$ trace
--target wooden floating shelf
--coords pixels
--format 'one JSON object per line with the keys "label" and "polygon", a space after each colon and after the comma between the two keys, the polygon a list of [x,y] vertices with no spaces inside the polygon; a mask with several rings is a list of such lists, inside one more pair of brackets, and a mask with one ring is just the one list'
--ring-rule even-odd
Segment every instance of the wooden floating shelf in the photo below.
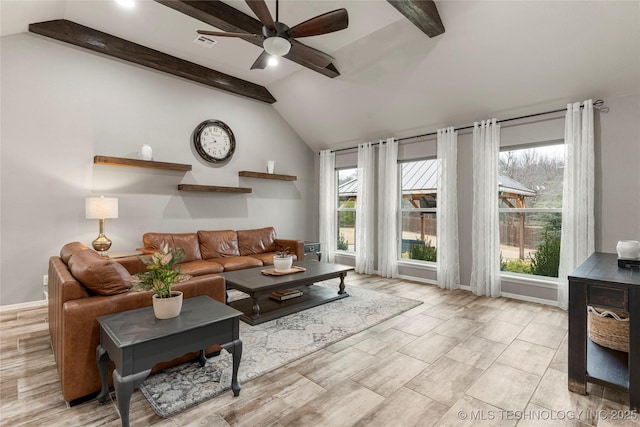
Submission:
{"label": "wooden floating shelf", "polygon": [[145,168],[165,170],[182,171],[191,171],[193,165],[185,164],[151,161],[117,157],[103,156],[98,155],[94,157],[94,164],[100,164],[116,166],[125,166]]}
{"label": "wooden floating shelf", "polygon": [[213,186],[190,184],[178,184],[178,190],[185,191],[210,192],[215,192],[238,193],[252,193],[252,188],[234,187]]}
{"label": "wooden floating shelf", "polygon": [[248,171],[240,171],[239,174],[240,177],[258,178],[263,179],[267,179],[287,181],[296,181],[298,177],[289,175],[273,174],[256,172]]}

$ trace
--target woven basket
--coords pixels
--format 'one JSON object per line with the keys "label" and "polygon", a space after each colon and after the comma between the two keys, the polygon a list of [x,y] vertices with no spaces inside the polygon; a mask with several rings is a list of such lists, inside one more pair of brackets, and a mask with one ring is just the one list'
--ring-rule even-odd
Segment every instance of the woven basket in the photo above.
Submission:
{"label": "woven basket", "polygon": [[618,351],[629,352],[629,323],[628,314],[619,312],[610,311],[598,307],[588,306],[588,328],[589,338],[595,343]]}

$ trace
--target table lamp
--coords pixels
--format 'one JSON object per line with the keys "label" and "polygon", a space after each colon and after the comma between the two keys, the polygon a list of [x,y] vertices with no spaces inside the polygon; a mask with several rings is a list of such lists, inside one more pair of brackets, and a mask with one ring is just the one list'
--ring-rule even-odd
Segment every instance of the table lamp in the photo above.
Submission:
{"label": "table lamp", "polygon": [[105,255],[106,251],[111,247],[112,242],[104,235],[104,220],[107,218],[118,218],[118,198],[106,198],[103,196],[98,197],[87,197],[85,200],[85,210],[87,219],[99,219],[99,235],[92,243],[93,248],[102,255]]}

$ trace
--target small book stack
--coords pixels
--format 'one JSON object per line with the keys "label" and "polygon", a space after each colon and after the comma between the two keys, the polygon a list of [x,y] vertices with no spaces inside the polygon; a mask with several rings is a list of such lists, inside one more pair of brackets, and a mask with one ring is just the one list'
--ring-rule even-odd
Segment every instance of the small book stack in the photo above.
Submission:
{"label": "small book stack", "polygon": [[269,297],[270,298],[277,301],[283,301],[301,296],[303,295],[303,291],[296,289],[289,289],[287,290],[275,291],[270,294]]}

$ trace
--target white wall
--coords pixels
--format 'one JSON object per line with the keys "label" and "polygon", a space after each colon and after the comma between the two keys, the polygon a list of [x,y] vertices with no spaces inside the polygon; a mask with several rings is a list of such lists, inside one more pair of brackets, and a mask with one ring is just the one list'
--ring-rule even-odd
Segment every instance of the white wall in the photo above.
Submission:
{"label": "white wall", "polygon": [[607,104],[610,108],[610,113],[600,115],[600,120],[595,122],[597,136],[599,127],[601,138],[596,143],[596,209],[596,250],[607,252],[615,252],[616,241],[627,239],[640,240],[640,93],[636,95],[607,100]]}
{"label": "white wall", "polygon": [[[119,219],[106,220],[106,234],[113,242],[112,251],[124,251],[141,246],[142,233],[149,231],[186,232],[201,229],[245,229],[274,225],[279,237],[311,240],[317,238],[317,179],[314,169],[314,154],[271,105],[229,94],[192,82],[107,57],[32,34],[24,33],[2,38],[1,65],[1,224],[0,233],[1,262],[0,305],[42,299],[42,275],[47,273],[48,257],[58,253],[64,243],[78,240],[88,245],[97,236],[98,222],[84,218],[84,197],[94,195],[114,196],[119,198]],[[230,162],[222,166],[214,166],[200,160],[191,143],[192,132],[199,123],[208,119],[218,119],[230,126],[236,135],[237,149]],[[153,146],[154,160],[192,164],[193,170],[187,173],[92,164],[94,154],[136,158],[143,142]],[[195,193],[177,191],[178,183],[252,187],[253,194]],[[268,158],[276,160],[275,173],[296,175],[298,179],[292,182],[238,178],[239,170],[265,171]]]}

